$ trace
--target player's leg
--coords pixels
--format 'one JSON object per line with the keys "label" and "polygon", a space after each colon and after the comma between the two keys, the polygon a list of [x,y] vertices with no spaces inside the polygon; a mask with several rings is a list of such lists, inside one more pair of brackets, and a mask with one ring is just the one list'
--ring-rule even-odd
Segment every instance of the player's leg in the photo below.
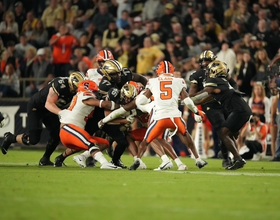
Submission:
{"label": "player's leg", "polygon": [[43,117],[42,119],[43,123],[48,131],[49,135],[49,137],[44,154],[43,155],[39,162],[39,165],[42,166],[54,165],[55,164],[51,162],[50,158],[53,152],[54,152],[60,141],[59,133],[60,129],[60,124],[58,116],[50,112],[47,112]]}
{"label": "player's leg", "polygon": [[1,144],[1,149],[3,154],[6,154],[11,144],[16,143],[26,145],[33,145],[37,144],[40,140],[40,138],[42,130],[42,121],[41,123],[42,112],[33,110],[33,103],[31,98],[31,100],[28,104],[27,111],[28,118],[27,116],[27,123],[28,131],[22,134],[15,135],[9,132],[4,133],[4,138]]}
{"label": "player's leg", "polygon": [[180,117],[181,118],[176,118],[174,119],[176,124],[178,128],[178,130],[177,134],[182,142],[183,143],[190,149],[194,156],[196,160],[196,166],[201,169],[202,168],[208,164],[207,162],[201,159],[198,153],[193,140],[191,136],[187,130],[187,128],[184,120]]}
{"label": "player's leg", "polygon": [[[61,141],[63,145],[69,148],[79,150],[89,150],[91,156],[101,164],[101,169],[118,169],[120,168],[116,166],[110,163],[109,163],[100,150],[98,146],[97,140],[92,138],[90,134],[89,134],[84,130],[76,126],[72,125],[65,125],[61,128],[60,133]],[[101,140],[105,142],[107,141],[105,140]],[[99,141],[101,141],[100,138]]]}
{"label": "player's leg", "polygon": [[182,162],[176,153],[173,147],[164,139],[157,139],[161,144],[162,147],[163,145],[164,150],[168,156],[170,156],[172,159],[176,164],[178,168],[178,170],[187,170],[187,166]]}
{"label": "player's leg", "polygon": [[232,166],[225,167],[227,168],[225,169],[232,170],[239,169],[243,167],[246,163],[246,162],[240,155],[237,149],[237,144],[235,139],[234,134],[238,133],[239,131],[245,124],[249,119],[250,115],[248,114],[247,116],[246,112],[242,113],[243,112],[232,112],[227,118],[221,129],[219,131],[219,137],[220,135],[222,141],[231,153],[232,153],[234,162]]}
{"label": "player's leg", "polygon": [[[163,119],[156,121],[152,121],[150,125],[148,127],[145,136],[143,140],[139,145],[139,148],[137,158],[142,159],[141,158],[147,149],[147,145],[152,142],[155,138],[159,138],[159,137],[163,138],[164,131],[168,128],[175,129],[175,126],[170,119]],[[139,167],[140,163],[138,159],[134,162],[134,163],[130,168],[131,170],[135,170]]]}
{"label": "player's leg", "polygon": [[120,131],[120,126],[118,125],[110,125],[106,124],[102,129],[106,133],[117,143],[117,145],[114,151],[112,159],[112,163],[116,165],[117,166],[121,167],[124,169],[128,168],[121,162],[121,157],[129,145],[128,141],[127,141],[126,137],[122,131]]}

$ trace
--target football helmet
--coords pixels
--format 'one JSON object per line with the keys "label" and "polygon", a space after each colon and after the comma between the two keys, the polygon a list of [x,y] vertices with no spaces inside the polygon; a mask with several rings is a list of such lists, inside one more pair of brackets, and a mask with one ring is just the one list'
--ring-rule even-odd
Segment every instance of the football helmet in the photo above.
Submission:
{"label": "football helmet", "polygon": [[163,74],[169,74],[173,75],[175,71],[175,67],[168,61],[161,61],[158,65],[156,69],[156,73],[158,77],[159,75]]}
{"label": "football helmet", "polygon": [[114,57],[111,51],[107,50],[101,50],[101,52],[100,50],[96,56],[96,60],[98,63],[100,67],[104,64],[105,61],[110,60],[114,60]]}
{"label": "football helmet", "polygon": [[113,81],[116,82],[120,80],[120,76],[122,71],[122,64],[115,60],[106,60],[103,65],[100,69],[103,75],[107,77],[109,81]]}
{"label": "football helmet", "polygon": [[138,93],[137,89],[134,85],[127,83],[121,88],[120,94],[120,98],[122,103],[126,103],[125,104],[130,102],[136,97]]}
{"label": "football helmet", "polygon": [[85,80],[79,84],[78,88],[78,92],[86,92],[84,91],[88,92],[86,91],[94,92],[98,92],[99,90],[98,85],[93,81],[89,80]]}
{"label": "football helmet", "polygon": [[83,73],[76,71],[74,72],[72,72],[68,78],[68,81],[70,89],[71,92],[74,93],[77,91],[78,87],[79,84],[85,80],[85,75]]}
{"label": "football helmet", "polygon": [[209,77],[212,78],[223,77],[227,77],[228,75],[228,71],[227,64],[221,61],[217,60],[216,60],[212,62],[207,66],[207,72]]}
{"label": "football helmet", "polygon": [[144,88],[143,84],[139,82],[132,81],[128,81],[127,84],[130,84],[136,88],[138,93],[139,94]]}
{"label": "football helmet", "polygon": [[209,63],[210,62],[214,61],[216,59],[216,55],[214,55],[214,53],[210,50],[206,50],[200,54],[199,58],[199,62],[202,67],[206,67]]}

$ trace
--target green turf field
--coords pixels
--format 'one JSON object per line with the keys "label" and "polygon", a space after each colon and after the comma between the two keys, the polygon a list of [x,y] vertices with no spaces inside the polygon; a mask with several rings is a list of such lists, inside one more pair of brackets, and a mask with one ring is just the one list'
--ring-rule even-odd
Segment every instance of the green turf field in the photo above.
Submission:
{"label": "green turf field", "polygon": [[[103,220],[120,219],[124,220],[153,219],[168,219],[172,220],[179,219],[218,219],[265,220],[280,220],[280,163],[267,161],[259,162],[249,162],[244,169],[236,171],[225,171],[221,166],[221,160],[208,159],[209,165],[201,170],[194,166],[194,160],[187,158],[181,160],[188,165],[189,170],[185,172],[177,171],[175,166],[171,171],[159,172],[151,170],[140,170],[136,171],[122,170],[101,170],[97,168],[89,168],[83,169],[76,166],[71,157],[66,160],[68,167],[58,168],[37,166],[38,161],[42,155],[42,151],[28,151],[12,150],[6,155],[0,155],[0,171],[1,175],[0,188],[0,220],[19,220],[23,219],[34,220],[55,219],[62,220],[74,219],[81,220],[86,219]],[[160,164],[159,157],[147,157],[142,159],[150,169],[155,168]],[[133,159],[129,156],[123,156],[123,162],[128,165],[132,164]],[[56,152],[53,158],[60,153]]]}

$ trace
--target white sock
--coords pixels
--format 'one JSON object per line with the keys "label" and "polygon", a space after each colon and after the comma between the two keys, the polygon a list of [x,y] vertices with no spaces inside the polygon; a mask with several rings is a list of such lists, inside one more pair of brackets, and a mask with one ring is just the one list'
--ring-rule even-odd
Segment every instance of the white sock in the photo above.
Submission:
{"label": "white sock", "polygon": [[161,158],[163,162],[167,162],[170,161],[166,154],[165,153],[162,157],[161,155]]}
{"label": "white sock", "polygon": [[82,155],[86,158],[89,158],[91,156],[89,151],[85,151],[80,155]]}
{"label": "white sock", "polygon": [[103,153],[99,151],[100,152],[95,153],[93,157],[95,160],[96,160],[102,165],[109,162],[107,160],[104,156]]}
{"label": "white sock", "polygon": [[183,164],[181,160],[179,160],[181,159],[177,157],[174,161],[178,167]]}
{"label": "white sock", "polygon": [[132,157],[134,158],[134,162],[135,161],[137,160],[137,156]]}

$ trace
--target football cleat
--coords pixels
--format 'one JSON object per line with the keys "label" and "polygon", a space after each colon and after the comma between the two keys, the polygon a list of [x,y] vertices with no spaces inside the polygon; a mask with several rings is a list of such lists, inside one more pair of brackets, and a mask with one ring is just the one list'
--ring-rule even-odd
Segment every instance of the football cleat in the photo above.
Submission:
{"label": "football cleat", "polygon": [[109,170],[122,169],[121,167],[115,166],[114,164],[107,162],[109,163],[104,163],[106,164],[101,165],[100,169],[105,169]]}
{"label": "football cleat", "polygon": [[171,169],[173,167],[173,163],[170,161],[166,162],[162,162],[160,166],[159,167],[154,169],[154,171],[159,171]]}
{"label": "football cleat", "polygon": [[128,169],[133,170],[134,170],[138,169],[140,165],[140,161],[138,160],[136,160],[133,165]]}
{"label": "football cleat", "polygon": [[88,166],[86,164],[86,160],[87,158],[83,155],[77,155],[73,157],[73,161],[77,163],[80,167],[84,168]]}
{"label": "football cleat", "polygon": [[232,161],[230,157],[226,158],[228,159],[223,159],[222,162],[222,167],[224,167],[225,168],[233,165]]}
{"label": "football cleat", "polygon": [[65,158],[61,155],[60,155],[56,157],[55,160],[54,167],[59,167],[66,166],[64,163]]}
{"label": "football cleat", "polygon": [[1,144],[1,148],[2,152],[4,155],[7,154],[8,150],[12,143],[15,143],[16,137],[15,135],[9,132],[7,132],[4,134],[4,138]]}
{"label": "football cleat", "polygon": [[189,168],[184,164],[183,164],[179,165],[179,166],[177,170],[180,171],[185,171]]}
{"label": "football cleat", "polygon": [[42,157],[39,162],[39,166],[54,166],[54,163],[49,160],[51,159],[43,157]]}
{"label": "football cleat", "polygon": [[243,168],[246,163],[247,162],[243,159],[238,159],[240,160],[236,160],[234,161],[232,166],[226,167],[227,170],[236,170],[242,168]]}
{"label": "football cleat", "polygon": [[147,169],[147,167],[145,163],[140,159],[140,164],[138,168],[139,169],[143,169],[141,170],[146,169]]}
{"label": "football cleat", "polygon": [[116,160],[118,161],[112,161],[111,163],[115,165],[116,166],[121,167],[123,169],[127,169],[127,166],[124,165],[121,160]]}
{"label": "football cleat", "polygon": [[201,159],[197,159],[196,162],[196,166],[200,169],[207,165],[208,163],[205,161]]}

